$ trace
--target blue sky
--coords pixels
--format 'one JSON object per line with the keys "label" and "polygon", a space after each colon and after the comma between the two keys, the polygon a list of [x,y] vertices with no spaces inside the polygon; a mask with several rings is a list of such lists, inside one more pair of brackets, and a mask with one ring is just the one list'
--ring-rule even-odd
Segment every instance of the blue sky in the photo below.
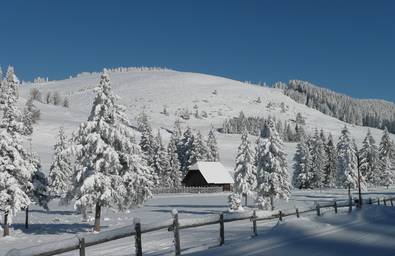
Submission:
{"label": "blue sky", "polygon": [[395,1],[387,0],[368,1],[364,0],[313,0],[233,1],[229,0],[131,1],[113,0],[109,1],[79,0],[56,1],[48,0],[15,0],[1,2],[0,28],[0,63],[4,70],[8,64],[14,65],[17,73],[23,80],[29,80],[36,76],[47,76],[51,79],[60,79],[84,71],[97,71],[105,67],[130,66],[164,66],[178,70],[213,74],[241,80],[272,83],[279,80],[302,79],[359,98],[380,98],[395,101]]}

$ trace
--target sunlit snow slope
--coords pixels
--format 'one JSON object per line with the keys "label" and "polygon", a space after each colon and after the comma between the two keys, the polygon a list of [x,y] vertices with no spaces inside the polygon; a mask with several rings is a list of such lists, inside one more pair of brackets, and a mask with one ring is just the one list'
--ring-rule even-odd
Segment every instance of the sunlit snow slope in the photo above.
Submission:
{"label": "sunlit snow slope", "polygon": [[[135,123],[135,117],[143,111],[148,114],[154,130],[160,128],[165,138],[169,135],[163,128],[172,128],[175,120],[181,119],[183,127],[188,126],[202,131],[205,136],[211,125],[219,129],[226,118],[237,116],[241,110],[248,116],[266,116],[271,115],[282,120],[295,119],[296,113],[301,112],[306,119],[306,130],[311,133],[315,127],[331,133],[336,137],[345,123],[295,102],[277,89],[262,87],[220,77],[202,74],[162,70],[142,71],[136,70],[125,72],[110,72],[110,77],[115,93],[120,96],[120,102],[127,107],[127,112],[131,122]],[[70,100],[70,108],[39,103],[35,103],[41,110],[41,119],[35,127],[32,143],[35,151],[39,153],[43,164],[44,170],[48,169],[52,156],[52,149],[59,126],[63,126],[68,134],[76,130],[79,123],[87,119],[90,110],[95,88],[99,81],[100,74],[86,74],[66,80],[49,82],[41,84],[29,84],[22,86],[21,91],[22,101],[28,97],[31,88],[38,87],[44,96],[49,91],[53,93],[58,91],[63,97],[67,96]],[[240,141],[239,135],[218,134],[218,138],[222,162],[229,168],[233,168],[235,154]],[[192,114],[189,121],[178,118],[184,108],[194,113],[197,105],[200,114],[203,110],[209,114],[207,118],[195,118]],[[348,125],[358,144],[361,142],[368,128]],[[289,154],[290,164],[295,150],[295,144],[286,142],[285,146]],[[370,128],[376,140],[380,139],[382,131]],[[288,110],[284,114],[280,107],[281,102],[288,106]],[[274,107],[267,109],[267,103],[273,103]],[[170,115],[162,114],[164,107]],[[262,103],[256,103],[259,96]],[[139,137],[137,131],[135,137]],[[212,93],[216,90],[216,94]]]}

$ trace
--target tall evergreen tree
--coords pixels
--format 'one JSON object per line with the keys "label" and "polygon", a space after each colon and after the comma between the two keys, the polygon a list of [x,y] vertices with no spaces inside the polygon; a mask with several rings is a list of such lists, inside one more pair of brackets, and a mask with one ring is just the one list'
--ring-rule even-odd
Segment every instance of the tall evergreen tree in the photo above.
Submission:
{"label": "tall evergreen tree", "polygon": [[337,146],[338,155],[337,160],[338,179],[337,182],[338,186],[348,189],[348,194],[351,198],[351,189],[357,187],[358,177],[357,168],[357,159],[355,149],[348,130],[346,126],[342,129]]}
{"label": "tall evergreen tree", "polygon": [[194,141],[194,136],[190,127],[187,127],[179,143],[179,158],[181,170],[183,174],[183,176],[185,176],[187,172],[191,162],[190,159],[192,151],[192,145]]}
{"label": "tall evergreen tree", "polygon": [[333,140],[333,138],[331,134],[329,134],[326,145],[325,144],[326,160],[326,165],[324,171],[325,176],[324,181],[324,186],[328,187],[329,188],[335,188],[336,186],[337,172],[337,150]]}
{"label": "tall evergreen tree", "polygon": [[124,108],[116,103],[117,97],[113,94],[108,75],[105,71],[101,77],[99,85],[96,89],[96,95],[94,99],[92,109],[87,121],[82,123],[73,137],[76,165],[67,199],[75,199],[75,207],[80,209],[95,207],[95,230],[100,231],[100,223],[101,207],[107,207],[116,208],[120,210],[142,204],[145,200],[151,196],[152,180],[152,172],[142,155],[140,147],[135,143],[126,119]]}
{"label": "tall evergreen tree", "polygon": [[393,143],[390,138],[389,133],[387,128],[385,128],[379,145],[379,152],[380,170],[379,174],[380,180],[380,185],[389,187],[387,186],[392,185],[395,180],[395,179],[392,168],[393,168],[392,164],[392,160],[394,156],[394,147]]}
{"label": "tall evergreen tree", "polygon": [[190,166],[194,164],[199,161],[206,161],[207,159],[208,151],[201,134],[200,131],[196,131],[198,132],[195,134],[193,142],[191,146],[191,153],[189,158],[188,165]]}
{"label": "tall evergreen tree", "polygon": [[323,187],[324,177],[324,170],[326,163],[326,158],[324,145],[320,135],[317,129],[316,129],[312,140],[311,153],[311,167],[313,175],[312,186],[314,188],[319,188]]}
{"label": "tall evergreen tree", "polygon": [[309,146],[306,141],[306,138],[303,138],[302,141],[297,144],[297,150],[294,157],[295,162],[293,166],[294,170],[293,177],[293,186],[300,189],[305,189],[312,188],[312,182],[314,178],[314,173],[310,170],[312,170],[312,166],[311,157]]}
{"label": "tall evergreen tree", "polygon": [[359,152],[360,166],[361,175],[364,176],[368,184],[373,185],[379,185],[380,181],[380,169],[379,171],[380,164],[379,160],[378,149],[375,143],[375,141],[369,129],[368,130],[367,134],[363,141],[362,147]]}
{"label": "tall evergreen tree", "polygon": [[64,197],[68,190],[70,185],[70,180],[72,172],[71,162],[69,153],[67,150],[68,146],[67,139],[62,126],[59,130],[57,137],[57,141],[54,147],[54,159],[50,167],[49,173],[50,189],[49,189],[52,196],[60,197]]}
{"label": "tall evergreen tree", "polygon": [[236,159],[236,165],[234,173],[234,182],[235,180],[234,188],[236,192],[241,195],[245,198],[245,204],[247,207],[247,198],[253,194],[257,184],[256,177],[256,169],[254,163],[253,153],[251,152],[250,143],[248,139],[248,133],[246,129],[242,135],[241,139],[241,143],[238,149]]}
{"label": "tall evergreen tree", "polygon": [[158,133],[155,139],[156,143],[155,141],[156,146],[155,153],[153,157],[153,161],[152,166],[151,166],[155,173],[158,178],[158,180],[155,185],[165,185],[165,181],[167,181],[168,177],[167,177],[169,169],[170,169],[168,155],[167,156],[167,151],[164,147],[162,142],[162,138],[159,130],[158,129]]}
{"label": "tall evergreen tree", "polygon": [[181,184],[181,177],[182,173],[181,173],[179,161],[178,157],[178,153],[177,144],[179,140],[178,141],[177,136],[174,132],[170,137],[170,141],[168,145],[167,152],[169,159],[169,168],[168,173],[167,173],[165,182],[166,186],[171,187],[179,187]]}
{"label": "tall evergreen tree", "polygon": [[287,166],[286,155],[283,149],[283,142],[276,130],[273,120],[269,119],[265,124],[258,139],[256,147],[255,164],[257,171],[257,204],[260,209],[274,209],[274,199],[279,198],[288,200],[290,193],[290,187]]}
{"label": "tall evergreen tree", "polygon": [[219,161],[219,153],[218,151],[217,140],[216,140],[214,128],[211,128],[208,135],[207,142],[208,153],[207,154],[207,161],[214,162]]}

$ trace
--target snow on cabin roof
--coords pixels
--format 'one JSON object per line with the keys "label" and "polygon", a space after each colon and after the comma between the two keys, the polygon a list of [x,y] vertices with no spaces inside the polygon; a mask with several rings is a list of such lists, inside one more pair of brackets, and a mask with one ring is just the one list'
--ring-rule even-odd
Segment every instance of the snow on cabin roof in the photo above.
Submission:
{"label": "snow on cabin roof", "polygon": [[198,162],[190,167],[189,166],[189,170],[199,170],[200,172],[203,176],[207,183],[212,184],[233,184],[234,182],[233,178],[232,177],[225,167],[219,162]]}

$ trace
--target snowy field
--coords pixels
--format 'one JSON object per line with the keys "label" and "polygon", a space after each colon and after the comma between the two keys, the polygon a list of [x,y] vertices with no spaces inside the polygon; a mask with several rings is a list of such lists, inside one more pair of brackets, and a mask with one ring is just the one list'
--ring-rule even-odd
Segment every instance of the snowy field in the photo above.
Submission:
{"label": "snowy field", "polygon": [[[214,249],[202,255],[237,255],[229,253],[237,246],[241,255],[249,246],[253,248],[258,247],[256,253],[246,255],[262,255],[266,249],[269,255],[283,255],[290,246],[300,240],[300,245],[296,248],[300,256],[309,241],[325,244],[332,247],[337,243],[346,251],[356,243],[360,243],[366,247],[372,242],[379,240],[383,244],[373,245],[370,249],[383,249],[376,255],[388,255],[389,248],[395,249],[395,244],[387,242],[390,236],[395,234],[395,222],[388,217],[395,214],[395,208],[386,210],[375,207],[371,207],[359,213],[348,216],[346,207],[340,210],[338,215],[334,215],[333,209],[323,210],[323,218],[316,218],[314,213],[304,214],[300,220],[293,217],[285,218],[285,222],[279,225],[277,221],[265,222],[258,222],[258,231],[261,235],[251,240],[252,226],[250,220],[225,223],[225,231],[226,247]],[[220,213],[228,210],[227,201],[227,193],[197,194],[163,195],[156,196],[147,202],[144,207],[124,212],[115,213],[111,210],[104,208],[102,227],[106,230],[132,224],[134,217],[139,217],[142,223],[148,223],[162,221],[171,218],[171,209],[178,209],[180,219],[207,216]],[[0,239],[0,255],[4,255],[9,249],[32,246],[44,242],[53,242],[87,232],[91,232],[92,228],[91,223],[85,223],[81,221],[81,215],[76,214],[71,207],[59,207],[55,201],[50,204],[51,210],[47,212],[39,208],[33,207],[31,211],[31,222],[30,227],[27,231],[23,226],[24,216],[23,212],[18,214],[12,227],[12,236]],[[276,208],[284,211],[289,210],[311,208],[317,203],[331,203],[335,199],[343,201],[346,197],[346,190],[315,191],[293,191],[291,199],[287,202],[281,201],[276,201]],[[181,230],[181,245],[184,253],[194,253],[218,245],[219,229],[218,224],[196,228]],[[174,250],[172,242],[173,236],[172,232],[164,231],[143,234],[143,251],[145,255],[155,255],[172,254]],[[130,237],[87,248],[87,255],[129,255],[134,254],[134,237]],[[388,189],[373,189],[369,192],[364,193],[363,198],[395,197],[395,186]],[[334,255],[323,247],[323,251],[319,251],[317,246],[311,248],[313,255]],[[336,241],[341,235],[351,240],[349,244],[346,240]],[[63,255],[78,255],[76,251]],[[289,238],[292,242],[284,242],[284,238]],[[238,245],[243,244],[245,240],[245,247]]]}
{"label": "snowy field", "polygon": [[[172,128],[175,120],[179,119],[179,113],[188,108],[192,112],[195,106],[208,113],[207,118],[192,118],[182,121],[182,128],[189,126],[193,129],[200,130],[205,137],[211,127],[220,128],[224,120],[238,115],[241,110],[248,116],[274,116],[279,120],[293,120],[298,112],[302,113],[306,120],[305,130],[311,134],[315,128],[323,129],[326,134],[332,133],[336,141],[345,123],[294,101],[283,94],[280,90],[253,85],[215,76],[185,72],[157,71],[132,71],[123,73],[111,72],[110,77],[115,93],[121,96],[120,102],[126,106],[131,123],[135,126],[135,117],[143,111],[148,114],[154,130],[159,128],[166,144],[170,135],[166,130]],[[333,248],[344,248],[346,253],[354,244],[363,244],[359,250],[366,252],[376,249],[375,255],[395,255],[386,253],[392,246],[385,243],[395,230],[394,220],[388,220],[389,215],[394,215],[394,209],[379,207],[371,207],[358,213],[334,215],[332,211],[325,213],[323,218],[317,218],[312,215],[296,220],[290,218],[279,224],[275,221],[267,223],[259,223],[260,237],[251,239],[251,223],[247,221],[226,223],[225,230],[226,246],[207,251],[205,255],[221,255],[244,254],[248,247],[255,248],[256,255],[285,255],[294,243],[295,255],[307,255],[302,253],[310,242],[321,243],[323,248],[329,250],[319,251],[317,246],[310,247],[312,255],[333,255]],[[40,157],[43,170],[46,174],[53,158],[53,147],[59,127],[63,126],[67,135],[75,132],[80,122],[86,121],[90,111],[93,97],[93,89],[99,82],[99,74],[87,74],[71,79],[22,86],[19,105],[23,106],[32,87],[38,87],[43,94],[57,92],[70,99],[70,108],[35,102],[41,113],[41,120],[35,125],[32,140],[32,148]],[[32,246],[44,242],[54,242],[80,234],[92,231],[92,219],[82,223],[80,215],[76,214],[72,206],[58,206],[58,201],[52,201],[48,212],[36,206],[31,206],[30,227],[27,231],[24,227],[24,213],[20,211],[14,219],[11,229],[11,236],[0,239],[0,255],[4,255],[9,249]],[[175,208],[179,210],[180,218],[189,218],[219,213],[228,210],[226,193],[209,194],[158,195],[148,201],[142,208],[132,209],[127,212],[117,213],[109,209],[102,209],[102,229],[106,230],[132,224],[135,217],[139,217],[143,223],[157,222],[171,218],[170,211]],[[335,199],[346,199],[346,190],[308,191],[293,191],[290,201],[276,201],[276,208],[283,210],[310,207],[317,203],[331,202]],[[213,225],[181,231],[181,245],[184,253],[194,253],[218,245],[218,225]],[[145,255],[173,254],[172,233],[166,230],[143,235],[143,250]],[[240,143],[240,135],[217,134],[218,145],[221,163],[230,171],[234,170],[236,150]],[[134,238],[131,237],[87,248],[87,255],[130,255],[134,253]],[[359,147],[369,128],[347,124]],[[395,196],[395,187],[369,190],[363,197]],[[297,143],[285,143],[284,148],[287,154],[290,177],[292,177],[292,165]],[[377,143],[380,139],[383,130],[370,128]],[[284,113],[279,106],[283,102],[289,109]],[[161,113],[165,106],[170,115]],[[253,146],[256,140],[252,135],[250,139]],[[286,243],[283,239],[289,239],[294,242]],[[64,255],[77,255],[76,251]],[[256,102],[257,97],[261,97],[261,103]],[[136,130],[135,135],[138,140],[140,135]],[[266,108],[269,103],[275,107]],[[344,236],[345,240],[336,239]],[[251,207],[254,201],[250,198]]]}

